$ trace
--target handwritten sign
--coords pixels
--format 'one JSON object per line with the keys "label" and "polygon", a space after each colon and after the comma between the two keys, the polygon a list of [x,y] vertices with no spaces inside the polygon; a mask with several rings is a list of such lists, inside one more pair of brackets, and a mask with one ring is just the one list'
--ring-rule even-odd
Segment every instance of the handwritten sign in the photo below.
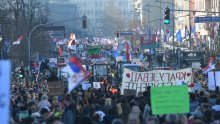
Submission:
{"label": "handwritten sign", "polygon": [[165,86],[169,86],[176,85],[176,81],[181,80],[185,82],[186,84],[190,84],[192,81],[192,68],[188,68],[179,70],[158,70],[143,72],[137,72],[124,68],[122,82],[121,90],[121,94],[124,94],[124,89],[130,89],[135,90],[138,92],[142,91],[140,92],[146,91],[147,87],[150,86],[154,87]]}
{"label": "handwritten sign", "polygon": [[10,113],[9,109],[10,105],[10,62],[8,61],[0,61],[0,110],[1,124],[8,124],[9,122],[9,117]]}
{"label": "handwritten sign", "polygon": [[189,108],[189,102],[188,87],[186,86],[167,86],[163,87],[152,87],[151,92],[151,99],[152,111],[153,115],[169,114],[182,113],[187,113],[190,111]]}

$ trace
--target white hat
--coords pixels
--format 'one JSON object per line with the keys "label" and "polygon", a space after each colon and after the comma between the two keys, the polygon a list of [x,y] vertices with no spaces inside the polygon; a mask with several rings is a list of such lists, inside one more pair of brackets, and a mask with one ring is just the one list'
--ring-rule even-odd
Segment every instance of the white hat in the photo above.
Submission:
{"label": "white hat", "polygon": [[105,114],[104,112],[100,111],[98,111],[94,112],[100,116],[100,120],[98,121],[103,121]]}

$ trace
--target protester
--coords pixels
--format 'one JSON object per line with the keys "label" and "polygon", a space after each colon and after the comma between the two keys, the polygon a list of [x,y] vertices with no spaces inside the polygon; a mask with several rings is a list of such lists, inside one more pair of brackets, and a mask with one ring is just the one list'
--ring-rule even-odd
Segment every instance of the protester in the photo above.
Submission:
{"label": "protester", "polygon": [[220,124],[220,101],[219,88],[215,91],[210,92],[202,83],[207,84],[206,80],[204,80],[203,74],[195,74],[201,77],[196,78],[197,82],[202,84],[202,90],[189,93],[190,103],[190,113],[159,115],[161,116],[152,115],[152,110],[150,98],[150,88],[149,86],[145,92],[139,92],[137,97],[133,96],[126,96],[120,95],[120,91],[114,94],[111,91],[91,88],[87,90],[75,89],[72,93],[60,95],[50,96],[50,92],[48,91],[45,83],[33,84],[35,83],[25,84],[27,83],[19,84],[13,83],[11,90],[12,93],[11,98],[11,117],[14,119],[10,121],[19,123],[50,124],[115,124],[184,124]]}
{"label": "protester", "polygon": [[64,124],[75,124],[76,120],[76,104],[72,100],[70,95],[67,95],[65,99],[64,98],[64,103],[66,107],[65,108],[63,114],[63,120]]}

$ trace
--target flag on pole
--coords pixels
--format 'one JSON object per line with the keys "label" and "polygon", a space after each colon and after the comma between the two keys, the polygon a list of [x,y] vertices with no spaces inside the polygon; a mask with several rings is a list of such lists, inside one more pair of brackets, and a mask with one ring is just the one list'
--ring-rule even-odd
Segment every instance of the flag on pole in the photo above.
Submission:
{"label": "flag on pole", "polygon": [[17,40],[13,42],[13,45],[19,45],[22,40],[24,39],[24,35],[21,35]]}
{"label": "flag on pole", "polygon": [[99,46],[97,47],[89,48],[88,51],[88,55],[89,53],[92,59],[98,58],[102,57],[100,55],[101,47]]}
{"label": "flag on pole", "polygon": [[163,41],[165,42],[169,41],[170,35],[170,33],[168,29],[166,29],[164,35]]}
{"label": "flag on pole", "polygon": [[74,89],[80,84],[87,78],[90,76],[90,73],[85,70],[78,59],[75,57],[71,58],[70,58],[69,63],[67,63],[67,65],[61,70],[64,72],[68,73],[69,76],[68,81],[68,93],[72,93],[70,92]]}
{"label": "flag on pole", "polygon": [[59,46],[59,55],[62,56],[63,55],[62,52],[62,48],[63,47]]}
{"label": "flag on pole", "polygon": [[126,43],[126,60],[129,61],[130,61],[130,56],[131,58],[129,50],[129,45],[127,41]]}
{"label": "flag on pole", "polygon": [[182,36],[180,28],[176,34],[177,41],[182,42]]}
{"label": "flag on pole", "polygon": [[192,46],[197,47],[197,38],[196,34],[195,27],[191,27],[191,33],[193,34],[194,44],[194,45]]}
{"label": "flag on pole", "polygon": [[187,38],[188,32],[188,28],[186,24],[185,26],[185,38]]}
{"label": "flag on pole", "polygon": [[208,64],[205,68],[202,69],[204,73],[206,73],[212,70],[213,69],[215,69],[215,61],[214,57],[210,57]]}
{"label": "flag on pole", "polygon": [[143,60],[144,56],[143,57],[143,53],[141,53],[138,58],[138,59]]}

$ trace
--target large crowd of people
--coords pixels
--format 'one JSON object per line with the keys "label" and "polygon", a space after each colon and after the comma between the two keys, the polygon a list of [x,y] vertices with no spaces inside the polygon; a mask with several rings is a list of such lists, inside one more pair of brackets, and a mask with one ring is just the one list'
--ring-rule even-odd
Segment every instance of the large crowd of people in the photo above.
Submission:
{"label": "large crowd of people", "polygon": [[[138,96],[126,96],[120,95],[120,92],[114,93],[114,94],[110,91],[102,91],[101,89],[97,90],[91,88],[85,92],[80,88],[75,89],[71,94],[66,94],[58,96],[51,96],[46,83],[39,84],[29,83],[13,83],[11,89],[11,119],[10,123],[13,124],[76,124],[220,124],[220,93],[218,87],[215,92],[208,91],[204,89],[201,91],[189,93],[190,99],[190,113],[184,113],[180,114],[178,113],[163,115],[152,115],[151,111],[150,92],[150,87],[148,87],[147,92],[139,93]],[[196,79],[199,80],[200,78]]]}

